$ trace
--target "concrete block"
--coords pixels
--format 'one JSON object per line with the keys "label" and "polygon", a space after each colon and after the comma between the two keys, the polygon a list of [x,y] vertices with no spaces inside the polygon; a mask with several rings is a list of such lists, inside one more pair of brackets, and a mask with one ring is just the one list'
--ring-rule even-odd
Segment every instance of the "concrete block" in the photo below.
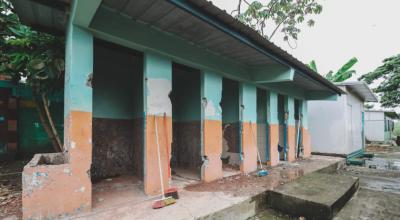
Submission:
{"label": "concrete block", "polygon": [[302,177],[295,181],[279,187],[270,191],[268,195],[268,205],[272,208],[295,217],[304,217],[308,219],[332,219],[335,214],[341,209],[357,190],[359,186],[359,179],[354,177],[348,176],[329,174],[319,172],[315,172]]}

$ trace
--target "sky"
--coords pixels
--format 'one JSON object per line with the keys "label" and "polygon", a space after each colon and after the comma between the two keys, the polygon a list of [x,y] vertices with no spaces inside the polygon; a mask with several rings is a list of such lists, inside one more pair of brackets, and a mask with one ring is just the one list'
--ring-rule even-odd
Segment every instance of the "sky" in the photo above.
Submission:
{"label": "sky", "polygon": [[[282,40],[282,36],[277,35],[271,40],[276,44],[304,63],[308,63],[312,60],[316,61],[319,73],[326,73],[330,70],[336,71],[352,57],[356,57],[359,61],[354,67],[357,72],[357,74],[349,80],[357,80],[358,77],[373,70],[382,64],[383,59],[400,53],[400,15],[399,11],[400,7],[400,0],[319,0],[323,7],[322,13],[314,17],[316,23],[314,27],[301,26],[301,31],[296,49],[292,49]],[[236,8],[238,0],[212,0],[213,4],[229,12]]]}

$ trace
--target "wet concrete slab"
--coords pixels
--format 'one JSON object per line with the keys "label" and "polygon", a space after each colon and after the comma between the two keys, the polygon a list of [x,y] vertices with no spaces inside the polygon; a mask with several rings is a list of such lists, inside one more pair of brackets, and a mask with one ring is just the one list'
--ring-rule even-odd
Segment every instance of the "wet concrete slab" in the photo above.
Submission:
{"label": "wet concrete slab", "polygon": [[379,220],[377,219],[387,220],[391,220],[400,219],[400,196],[397,194],[389,193],[385,192],[366,189],[361,188],[356,194],[348,203],[338,214],[334,219],[337,220],[349,220],[370,219]]}
{"label": "wet concrete slab", "polygon": [[[158,210],[154,210],[150,207],[156,198],[151,198],[143,196],[143,199],[137,198],[128,198],[123,202],[116,204],[104,205],[108,197],[103,197],[101,209],[97,208],[88,213],[72,216],[68,219],[158,219],[166,220],[171,219],[177,220],[184,219],[247,219],[255,215],[266,207],[266,191],[293,181],[302,176],[322,169],[329,170],[336,170],[344,164],[344,160],[341,158],[318,156],[312,156],[311,159],[304,160],[300,160],[290,164],[283,164],[272,168],[268,166],[269,175],[264,177],[258,177],[255,175],[239,175],[229,177],[209,183],[196,184],[179,189],[179,194],[180,198],[176,204]],[[132,196],[126,193],[126,197]],[[123,201],[120,197],[118,201]]]}
{"label": "wet concrete slab", "polygon": [[305,217],[308,219],[330,219],[340,210],[356,191],[359,185],[358,178],[349,176],[315,172],[304,176],[293,182],[284,185],[270,191],[268,197],[268,203],[270,207],[292,216]]}
{"label": "wet concrete slab", "polygon": [[[349,166],[338,172],[339,174],[357,177],[360,179],[360,189],[338,214],[334,219],[348,219],[352,220],[377,219],[387,220],[394,219],[400,219],[400,170],[399,170],[391,165],[392,164],[400,159],[399,154],[400,148],[398,147],[385,145],[377,145],[373,146],[369,146],[367,149],[369,153],[374,153],[375,157],[370,160],[367,160],[366,166]],[[370,165],[374,165],[372,170]]]}

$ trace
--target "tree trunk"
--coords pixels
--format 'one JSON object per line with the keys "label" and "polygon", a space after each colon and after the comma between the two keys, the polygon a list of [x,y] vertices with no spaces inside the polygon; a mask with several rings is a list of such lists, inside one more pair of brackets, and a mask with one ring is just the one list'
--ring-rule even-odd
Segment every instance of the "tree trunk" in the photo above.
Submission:
{"label": "tree trunk", "polygon": [[38,113],[42,126],[47,134],[52,144],[53,148],[55,152],[62,152],[62,149],[58,143],[55,135],[47,122],[45,113],[41,107],[39,106],[43,106],[43,103],[37,99],[38,93],[36,89],[32,89],[33,93],[33,98],[35,103],[36,109]]}
{"label": "tree trunk", "polygon": [[48,100],[45,94],[43,92],[42,97],[42,101],[44,109],[46,113],[49,124],[52,132],[57,142],[58,146],[58,147],[61,151],[65,150],[63,148],[63,145],[60,139],[56,128],[50,112],[48,106]]}

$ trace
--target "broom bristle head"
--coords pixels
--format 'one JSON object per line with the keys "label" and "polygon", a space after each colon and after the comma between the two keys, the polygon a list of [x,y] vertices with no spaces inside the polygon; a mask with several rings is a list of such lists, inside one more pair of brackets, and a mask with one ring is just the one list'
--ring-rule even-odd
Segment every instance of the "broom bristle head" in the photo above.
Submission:
{"label": "broom bristle head", "polygon": [[153,209],[159,209],[169,205],[171,205],[177,202],[176,201],[174,198],[170,197],[165,197],[167,198],[163,198],[155,201],[152,206]]}

